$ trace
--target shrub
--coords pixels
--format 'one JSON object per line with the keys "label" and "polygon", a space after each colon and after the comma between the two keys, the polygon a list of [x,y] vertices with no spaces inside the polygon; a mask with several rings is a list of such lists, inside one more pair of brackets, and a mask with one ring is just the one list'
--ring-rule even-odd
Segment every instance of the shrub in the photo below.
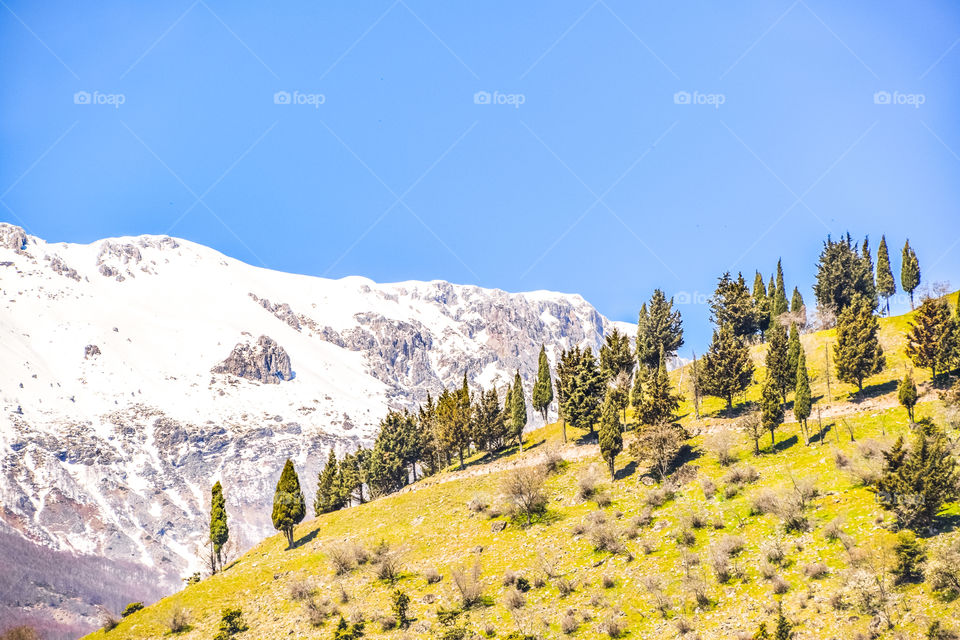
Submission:
{"label": "shrub", "polygon": [[586,501],[592,498],[597,488],[599,481],[598,473],[595,467],[591,466],[585,473],[581,474],[578,478],[577,495],[580,500]]}
{"label": "shrub", "polygon": [[733,466],[723,478],[724,483],[729,483],[742,485],[756,482],[760,476],[758,471],[752,466],[747,464]]}
{"label": "shrub", "polygon": [[782,542],[778,537],[765,544],[763,552],[766,560],[774,564],[781,565],[785,559],[786,555]]}
{"label": "shrub", "polygon": [[575,633],[579,628],[579,624],[577,618],[572,612],[568,611],[561,620],[560,625],[561,630],[564,634],[571,635]]}
{"label": "shrub", "polygon": [[607,589],[612,588],[616,585],[616,581],[615,577],[609,574],[604,574],[601,580],[603,588]]}
{"label": "shrub", "polygon": [[218,629],[218,633],[214,636],[214,640],[226,640],[231,637],[248,629],[243,619],[242,609],[237,608],[224,608],[221,613],[221,620]]}
{"label": "shrub", "polygon": [[611,638],[620,638],[626,630],[626,624],[619,615],[612,614],[603,621],[602,630]]}
{"label": "shrub", "polygon": [[523,576],[519,576],[516,581],[514,586],[521,592],[526,592],[530,590],[531,586],[529,580]]}
{"label": "shrub", "polygon": [[925,636],[927,640],[957,640],[960,636],[953,631],[945,627],[943,627],[941,621],[935,619],[928,627]]}
{"label": "shrub", "polygon": [[480,578],[482,571],[479,562],[475,562],[471,569],[466,569],[460,566],[451,571],[451,577],[460,596],[462,607],[466,609],[470,608],[481,602],[482,596],[482,586],[480,582]]}
{"label": "shrub", "polygon": [[344,544],[337,544],[327,548],[327,555],[336,575],[343,575],[350,572],[355,567],[356,559],[356,555],[354,550],[350,545]]}
{"label": "shrub", "polygon": [[120,621],[116,616],[101,606],[98,611],[101,623],[101,629],[107,633],[117,627]]}
{"label": "shrub", "polygon": [[781,595],[787,592],[790,588],[790,584],[779,575],[775,575],[771,580],[771,587],[774,593],[778,595]]}
{"label": "shrub", "polygon": [[26,626],[18,626],[7,629],[4,633],[0,633],[0,640],[41,640],[40,635],[32,627]]}
{"label": "shrub", "polygon": [[296,601],[304,601],[312,595],[314,590],[311,584],[305,579],[293,579],[288,586],[290,598]]}
{"label": "shrub", "polygon": [[165,623],[171,634],[178,634],[188,631],[191,627],[189,623],[190,616],[187,610],[180,606],[174,606],[172,610],[167,614]]}
{"label": "shrub", "polygon": [[479,497],[473,497],[468,501],[467,506],[468,510],[474,513],[481,513],[486,511],[488,504]]}
{"label": "shrub", "polygon": [[843,535],[842,520],[841,518],[837,517],[828,522],[824,529],[824,536],[829,541],[833,541],[839,539]]}
{"label": "shrub", "polygon": [[378,621],[381,627],[382,631],[386,632],[394,629],[398,626],[398,622],[394,616],[385,615],[380,617]]}
{"label": "shrub", "polygon": [[565,462],[556,446],[550,446],[545,451],[543,457],[543,469],[549,474],[557,473],[565,466]]}
{"label": "shrub", "polygon": [[950,599],[960,596],[960,539],[955,538],[953,541],[943,540],[931,549],[924,573],[926,580],[933,590],[945,598]]}
{"label": "shrub", "polygon": [[558,590],[561,597],[565,597],[576,591],[576,581],[565,577],[558,577],[554,579],[554,585]]}
{"label": "shrub", "polygon": [[598,524],[593,527],[590,532],[590,541],[596,551],[605,551],[615,554],[622,553],[625,549],[623,544],[612,527],[606,524]]}
{"label": "shrub", "polygon": [[403,568],[402,562],[398,553],[394,551],[388,551],[378,555],[374,565],[376,579],[386,582],[393,585],[401,576]]}
{"label": "shrub", "polygon": [[665,503],[674,498],[675,494],[673,488],[661,486],[648,490],[644,497],[645,503],[651,507],[659,507],[664,505]]}
{"label": "shrub", "polygon": [[711,479],[705,476],[701,481],[701,486],[703,493],[704,497],[708,500],[712,498],[716,494],[717,486],[715,482]]}
{"label": "shrub", "polygon": [[423,571],[423,575],[425,579],[428,584],[434,584],[442,580],[442,576],[435,567],[428,567]]}
{"label": "shrub", "polygon": [[681,616],[676,619],[674,625],[678,633],[682,636],[693,631],[694,628],[692,623],[685,617]]}
{"label": "shrub", "polygon": [[723,466],[728,466],[736,462],[738,456],[734,449],[737,441],[735,436],[732,432],[724,430],[714,434],[706,440],[706,445],[709,451],[715,455],[719,463]]}
{"label": "shrub", "polygon": [[333,605],[329,599],[319,600],[310,596],[304,603],[303,606],[308,622],[314,626],[319,626],[323,624],[326,619],[333,615],[339,614],[337,608]]}
{"label": "shrub", "polygon": [[545,475],[542,469],[536,468],[518,468],[508,473],[501,485],[506,498],[517,512],[525,518],[527,525],[531,524],[532,516],[544,513],[546,509],[548,498],[544,487]]}
{"label": "shrub", "polygon": [[825,577],[829,574],[829,569],[823,562],[815,562],[806,565],[804,568],[804,573],[808,578],[817,579]]}
{"label": "shrub", "polygon": [[681,526],[676,535],[676,539],[678,543],[684,546],[691,547],[696,543],[696,537],[694,533],[691,529]]}
{"label": "shrub", "polygon": [[144,606],[142,602],[132,602],[125,607],[121,613],[121,617],[126,617],[138,611],[143,610]]}
{"label": "shrub", "polygon": [[410,625],[410,620],[408,613],[410,601],[410,597],[402,591],[397,588],[392,595],[392,608],[397,625],[401,628],[406,628]]}
{"label": "shrub", "polygon": [[779,502],[775,493],[769,489],[762,489],[752,496],[750,502],[750,511],[751,515],[762,515],[774,513],[779,509]]}
{"label": "shrub", "polygon": [[514,611],[523,607],[526,602],[522,593],[514,587],[507,590],[504,596],[504,600],[503,601],[508,610]]}
{"label": "shrub", "polygon": [[904,530],[899,533],[897,542],[894,548],[896,559],[895,565],[891,571],[895,578],[895,583],[900,584],[910,582],[917,582],[923,579],[922,565],[926,558],[925,553],[912,531]]}

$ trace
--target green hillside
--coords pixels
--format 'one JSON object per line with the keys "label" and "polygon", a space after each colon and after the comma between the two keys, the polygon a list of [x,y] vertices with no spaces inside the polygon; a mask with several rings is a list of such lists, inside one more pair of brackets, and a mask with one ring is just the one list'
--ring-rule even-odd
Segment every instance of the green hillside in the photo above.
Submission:
{"label": "green hillside", "polygon": [[[932,621],[960,629],[960,602],[922,580],[895,586],[890,570],[895,564],[893,518],[866,483],[882,469],[882,451],[898,437],[913,438],[906,411],[897,404],[896,382],[911,365],[903,351],[910,315],[881,320],[881,341],[887,355],[887,369],[865,382],[865,398],[853,398],[854,386],[833,381],[827,398],[824,351],[834,338],[834,330],[803,335],[815,405],[810,422],[816,437],[808,447],[789,411],[772,450],[768,433],[761,456],[723,413],[725,402],[707,398],[702,421],[695,420],[688,386],[689,366],[672,373],[672,380],[685,392],[681,422],[691,435],[672,500],[628,451],[635,434],[626,432],[624,452],[617,460],[618,480],[611,482],[594,440],[568,427],[569,443],[563,443],[558,423],[528,434],[525,450],[487,462],[477,455],[463,471],[448,471],[418,482],[402,492],[306,521],[295,529],[295,548],[287,550],[283,534],[269,537],[221,572],[122,619],[115,629],[93,633],[88,638],[214,638],[225,608],[239,608],[246,628],[236,638],[333,638],[341,615],[349,622],[364,621],[364,638],[530,637],[726,638],[750,638],[763,622],[773,638],[779,603],[797,638],[925,638]],[[547,509],[527,527],[523,515],[511,515],[503,497],[504,483],[521,469],[536,469],[547,461],[553,469],[546,477]],[[916,418],[931,418],[957,440],[957,417],[929,385],[929,371],[913,371],[922,392]],[[920,540],[930,558],[941,545],[960,546],[960,504],[951,503],[940,514],[932,531]],[[787,531],[782,514],[764,513],[772,502],[791,500],[806,485],[818,489],[801,515],[807,525]],[[408,628],[396,628],[392,602],[397,589],[410,597]],[[718,433],[733,433],[735,462],[721,466],[715,451]],[[175,611],[187,617],[188,629],[172,635],[169,622]],[[479,590],[476,604],[464,609],[457,577],[464,591]],[[745,395],[754,401],[760,394],[755,383]],[[337,558],[348,565],[339,576],[334,565]],[[752,351],[761,365],[764,346]]]}

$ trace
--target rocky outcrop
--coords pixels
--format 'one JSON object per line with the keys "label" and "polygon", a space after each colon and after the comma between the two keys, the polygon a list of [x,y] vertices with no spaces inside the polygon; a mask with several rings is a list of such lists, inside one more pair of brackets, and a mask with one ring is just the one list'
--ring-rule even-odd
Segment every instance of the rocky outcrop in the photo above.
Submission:
{"label": "rocky outcrop", "polygon": [[299,317],[287,303],[271,303],[269,299],[259,297],[251,292],[249,294],[252,299],[273,315],[299,332],[301,328]]}
{"label": "rocky outcrop", "polygon": [[80,275],[76,270],[70,267],[57,255],[49,256],[50,255],[44,257],[49,263],[51,270],[63,276],[79,282],[80,280]]}
{"label": "rocky outcrop", "polygon": [[89,359],[101,355],[101,351],[97,345],[93,344],[87,344],[84,350],[84,355],[85,359]]}
{"label": "rocky outcrop", "polygon": [[25,251],[27,243],[27,237],[24,231],[21,227],[4,223],[0,223],[0,247],[10,249],[20,253]]}
{"label": "rocky outcrop", "polygon": [[211,373],[219,373],[230,374],[238,377],[265,383],[276,383],[293,379],[294,374],[291,368],[290,359],[288,353],[272,339],[267,336],[261,335],[255,345],[245,342],[238,343],[226,360],[213,368]]}

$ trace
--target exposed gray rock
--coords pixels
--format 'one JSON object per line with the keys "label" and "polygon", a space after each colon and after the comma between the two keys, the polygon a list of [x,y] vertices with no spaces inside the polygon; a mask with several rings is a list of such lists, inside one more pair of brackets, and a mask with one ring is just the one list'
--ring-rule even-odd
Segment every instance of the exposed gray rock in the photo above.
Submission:
{"label": "exposed gray rock", "polygon": [[302,330],[299,317],[292,309],[289,304],[285,303],[274,304],[265,298],[261,299],[252,292],[249,294],[252,299],[276,317],[298,331]]}
{"label": "exposed gray rock", "polygon": [[213,368],[211,373],[224,373],[264,383],[277,383],[294,378],[288,353],[272,339],[267,336],[260,336],[255,346],[247,342],[238,343],[226,360]]}
{"label": "exposed gray rock", "polygon": [[77,271],[65,264],[58,254],[51,256],[45,256],[45,259],[49,261],[51,270],[65,277],[67,277],[76,281],[80,281],[80,277]]}
{"label": "exposed gray rock", "polygon": [[18,253],[25,252],[27,241],[27,237],[24,231],[21,227],[5,223],[0,223],[0,247],[13,250]]}
{"label": "exposed gray rock", "polygon": [[84,350],[84,355],[85,359],[89,359],[96,356],[101,355],[101,351],[97,345],[87,344]]}

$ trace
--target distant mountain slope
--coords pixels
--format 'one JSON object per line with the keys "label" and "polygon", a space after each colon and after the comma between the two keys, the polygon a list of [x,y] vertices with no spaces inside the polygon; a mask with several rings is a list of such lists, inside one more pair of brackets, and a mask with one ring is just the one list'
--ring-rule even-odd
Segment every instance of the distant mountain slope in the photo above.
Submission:
{"label": "distant mountain slope", "polygon": [[[11,225],[0,224],[0,457],[1,532],[15,533],[35,544],[35,562],[55,561],[45,550],[69,551],[141,566],[154,578],[155,594],[171,589],[194,565],[206,522],[209,485],[218,478],[226,485],[233,533],[247,547],[272,531],[268,504],[284,458],[292,457],[310,494],[319,463],[331,446],[343,451],[369,439],[386,407],[413,407],[429,393],[459,382],[465,372],[472,385],[503,385],[518,368],[524,380],[531,381],[541,343],[551,351],[581,343],[596,348],[612,324],[579,296],[540,291],[518,294],[438,281],[380,284],[358,277],[331,280],[276,272],[247,265],[200,245],[167,237],[145,236],[104,240],[87,245],[46,243]],[[89,591],[58,595],[88,599],[98,591],[95,583]]]}

